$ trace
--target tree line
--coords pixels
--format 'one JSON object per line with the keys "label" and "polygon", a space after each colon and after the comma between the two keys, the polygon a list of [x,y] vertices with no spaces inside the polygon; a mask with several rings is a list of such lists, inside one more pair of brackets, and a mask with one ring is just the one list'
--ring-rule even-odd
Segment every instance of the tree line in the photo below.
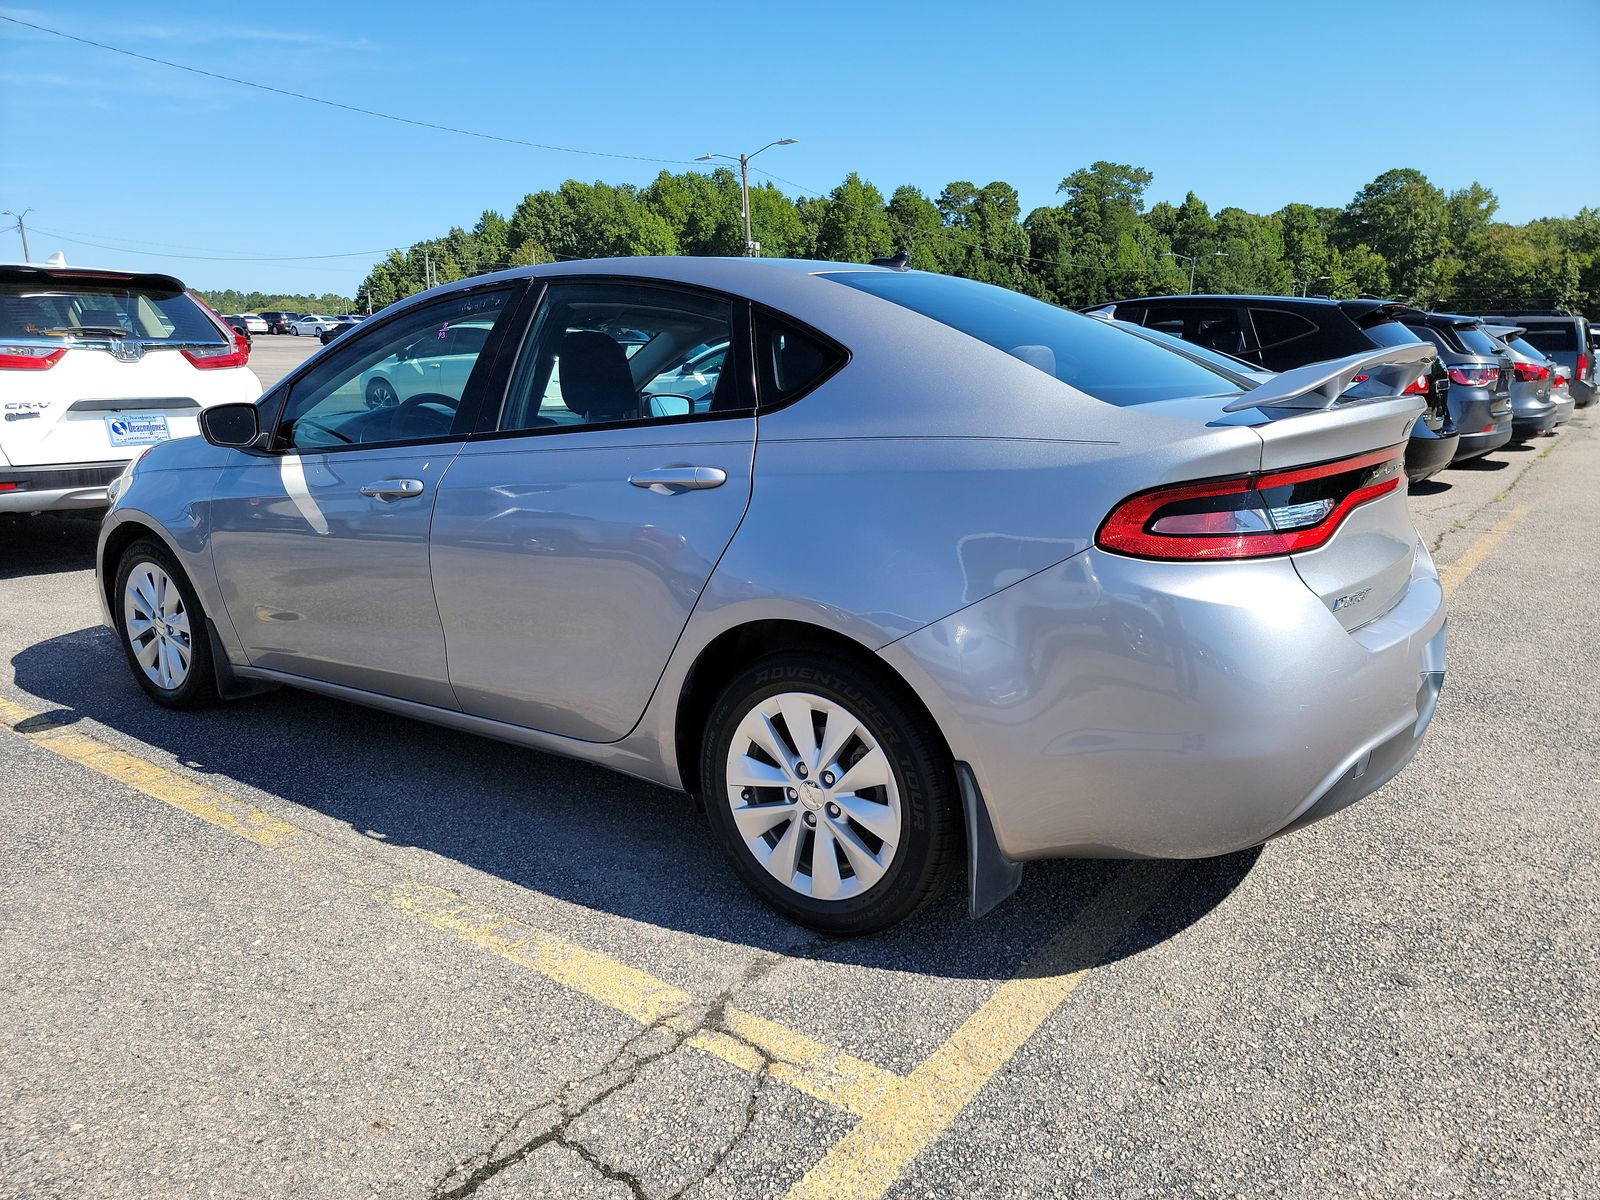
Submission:
{"label": "tree line", "polygon": [[244,292],[233,289],[205,290],[196,289],[196,294],[220,314],[258,313],[264,311],[289,311],[303,314],[314,313],[329,315],[354,311],[354,299],[331,293],[318,295],[304,294],[289,295],[266,293],[255,291]]}
{"label": "tree line", "polygon": [[[1070,307],[1144,294],[1174,294],[1194,288],[1203,292],[1393,297],[1431,308],[1560,307],[1600,317],[1600,208],[1513,225],[1495,220],[1499,200],[1481,183],[1446,193],[1413,168],[1388,170],[1361,188],[1343,209],[1294,203],[1267,215],[1227,206],[1215,211],[1191,191],[1180,204],[1144,201],[1153,174],[1136,166],[1101,161],[1063,177],[1057,203],[1023,214],[1017,191],[1007,183],[950,182],[935,198],[907,184],[888,195],[853,172],[826,196],[791,199],[770,182],[750,189],[751,228],[764,256],[859,262],[905,250],[913,267],[987,281]],[[738,178],[728,169],[661,174],[646,187],[568,180],[561,187],[527,194],[508,217],[487,209],[474,224],[393,252],[373,267],[358,291],[357,304],[375,309],[430,286],[505,267],[576,258],[642,255],[738,255],[744,243]]]}

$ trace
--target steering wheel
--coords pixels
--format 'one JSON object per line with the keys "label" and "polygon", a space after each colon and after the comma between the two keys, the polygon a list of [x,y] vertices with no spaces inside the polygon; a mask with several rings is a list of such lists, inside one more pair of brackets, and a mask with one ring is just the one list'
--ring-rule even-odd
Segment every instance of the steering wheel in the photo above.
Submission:
{"label": "steering wheel", "polygon": [[409,397],[396,406],[397,411],[427,407],[434,410],[443,412],[453,417],[459,407],[460,399],[441,393],[432,393],[424,392]]}

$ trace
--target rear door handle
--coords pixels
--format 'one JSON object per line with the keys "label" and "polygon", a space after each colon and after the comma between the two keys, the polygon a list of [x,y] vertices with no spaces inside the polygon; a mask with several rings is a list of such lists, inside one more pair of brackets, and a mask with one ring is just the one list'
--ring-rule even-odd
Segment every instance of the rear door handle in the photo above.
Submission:
{"label": "rear door handle", "polygon": [[654,469],[635,473],[629,476],[628,482],[637,487],[658,490],[664,494],[674,490],[701,490],[719,487],[727,481],[727,473],[719,468],[700,466],[683,466]]}
{"label": "rear door handle", "polygon": [[415,479],[387,479],[368,484],[359,488],[362,495],[383,500],[391,500],[422,495],[424,488],[423,482]]}

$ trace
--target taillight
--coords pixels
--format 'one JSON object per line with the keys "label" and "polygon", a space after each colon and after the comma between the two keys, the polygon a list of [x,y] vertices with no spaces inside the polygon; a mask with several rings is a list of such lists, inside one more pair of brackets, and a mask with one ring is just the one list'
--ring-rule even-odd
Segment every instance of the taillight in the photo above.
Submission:
{"label": "taillight", "polygon": [[1428,395],[1428,376],[1424,374],[1419,376],[1403,389],[1402,394]]}
{"label": "taillight", "polygon": [[1352,509],[1399,489],[1402,479],[1403,444],[1357,456],[1293,470],[1258,473],[1211,481],[1170,485],[1139,493],[1121,502],[1103,522],[1095,540],[1101,549],[1143,558],[1188,561],[1259,558],[1314,549],[1328,541]]}
{"label": "taillight", "polygon": [[1517,380],[1521,382],[1539,382],[1548,377],[1550,373],[1549,368],[1521,362],[1514,362],[1513,369]]}
{"label": "taillight", "polygon": [[1577,357],[1575,367],[1574,378],[1580,380],[1584,378],[1588,371],[1589,361],[1586,355],[1580,353]]}
{"label": "taillight", "polygon": [[0,369],[13,370],[47,370],[64,356],[66,352],[65,348],[52,349],[40,346],[10,346],[0,345]]}
{"label": "taillight", "polygon": [[1553,380],[1553,388],[1558,388],[1566,386],[1567,380],[1565,376],[1558,371]]}
{"label": "taillight", "polygon": [[1497,368],[1492,366],[1449,367],[1448,373],[1451,380],[1460,385],[1474,387],[1494,387],[1498,374]]}
{"label": "taillight", "polygon": [[250,350],[244,335],[233,332],[231,346],[227,345],[182,350],[181,352],[197,369],[210,369],[243,366],[248,363]]}

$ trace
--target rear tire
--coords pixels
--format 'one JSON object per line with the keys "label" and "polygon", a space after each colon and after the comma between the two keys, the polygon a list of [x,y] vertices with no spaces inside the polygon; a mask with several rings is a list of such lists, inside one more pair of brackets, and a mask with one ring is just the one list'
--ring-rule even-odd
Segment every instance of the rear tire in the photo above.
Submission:
{"label": "rear tire", "polygon": [[156,703],[172,709],[193,709],[215,704],[218,698],[206,617],[191,583],[167,547],[152,538],[143,538],[128,546],[119,563],[111,604],[123,650],[137,682]]}
{"label": "rear tire", "polygon": [[[701,777],[710,826],[738,875],[759,898],[790,920],[828,934],[859,935],[885,930],[913,914],[939,894],[953,870],[961,838],[953,765],[932,723],[871,673],[842,660],[801,653],[781,653],[756,661],[727,683],[713,706],[702,745]],[[804,726],[798,739],[788,726],[787,713]]]}

